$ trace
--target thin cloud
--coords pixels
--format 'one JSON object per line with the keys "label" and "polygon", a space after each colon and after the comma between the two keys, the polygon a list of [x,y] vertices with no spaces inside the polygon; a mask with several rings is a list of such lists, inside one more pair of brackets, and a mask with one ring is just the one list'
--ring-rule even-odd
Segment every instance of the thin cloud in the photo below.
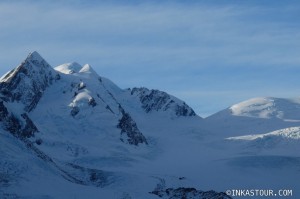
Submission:
{"label": "thin cloud", "polygon": [[300,60],[296,54],[300,47],[298,42],[300,38],[299,31],[288,30],[279,32],[280,27],[271,23],[262,23],[257,20],[253,23],[245,24],[238,19],[242,16],[253,15],[262,11],[258,8],[248,11],[244,8],[230,7],[192,7],[188,5],[177,7],[176,4],[165,7],[150,4],[133,6],[103,5],[97,5],[91,8],[80,9],[80,7],[67,7],[51,6],[47,9],[48,4],[8,4],[2,5],[1,16],[4,20],[0,28],[11,30],[1,32],[2,38],[10,35],[23,46],[28,43],[45,44],[56,42],[61,52],[66,45],[75,48],[80,46],[86,49],[90,48],[94,57],[98,51],[93,49],[104,49],[108,52],[122,58],[122,54],[131,54],[125,61],[130,62],[129,58],[133,61],[137,59],[133,55],[144,57],[149,54],[158,61],[163,61],[168,56],[170,61],[175,57],[180,62],[192,62],[193,66],[197,62],[204,66],[210,64],[210,60],[217,60],[225,66],[232,64],[242,66],[247,63],[266,65],[279,64],[295,65],[300,64]]}

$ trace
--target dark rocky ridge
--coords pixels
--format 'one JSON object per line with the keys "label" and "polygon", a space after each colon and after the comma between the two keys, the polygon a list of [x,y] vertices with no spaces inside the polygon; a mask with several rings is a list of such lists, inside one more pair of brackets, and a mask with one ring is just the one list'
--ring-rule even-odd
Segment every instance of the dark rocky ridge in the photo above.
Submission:
{"label": "dark rocky ridge", "polygon": [[[121,138],[120,138],[122,142],[126,142],[133,145],[137,145],[141,143],[143,143],[148,144],[146,139],[143,134],[142,134],[138,128],[136,123],[135,122],[128,113],[126,113],[124,109],[120,106],[119,105],[119,109],[122,115],[121,119],[120,119],[118,124],[117,127],[121,129]],[[124,140],[124,135],[128,136],[126,140]]]}
{"label": "dark rocky ridge", "polygon": [[176,101],[175,97],[171,96],[168,94],[162,91],[156,90],[150,90],[146,88],[133,88],[131,91],[131,95],[135,95],[138,96],[143,108],[145,111],[147,113],[155,111],[164,111],[171,110],[177,116],[196,116],[194,110],[185,103],[180,104],[180,102],[176,102]]}

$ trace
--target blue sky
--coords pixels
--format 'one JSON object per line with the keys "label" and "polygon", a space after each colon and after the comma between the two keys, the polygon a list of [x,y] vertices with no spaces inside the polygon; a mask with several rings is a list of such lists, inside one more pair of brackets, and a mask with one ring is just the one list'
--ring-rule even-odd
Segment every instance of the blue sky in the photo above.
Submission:
{"label": "blue sky", "polygon": [[300,4],[296,1],[247,0],[233,1],[128,1],[52,1],[0,1],[0,73],[3,74],[16,66],[26,57],[29,52],[36,50],[53,66],[68,62],[76,61],[82,64],[89,63],[102,76],[109,78],[122,88],[144,86],[150,88],[162,90],[174,95],[183,100],[193,108],[201,116],[207,116],[240,101],[259,96],[289,97],[299,97],[300,89],[299,83],[300,65]]}

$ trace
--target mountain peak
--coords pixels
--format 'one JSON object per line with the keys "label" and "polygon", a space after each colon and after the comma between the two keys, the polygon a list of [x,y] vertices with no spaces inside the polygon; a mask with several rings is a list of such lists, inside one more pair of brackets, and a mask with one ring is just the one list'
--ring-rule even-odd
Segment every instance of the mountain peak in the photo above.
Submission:
{"label": "mountain peak", "polygon": [[40,73],[42,72],[40,71],[46,71],[50,70],[51,71],[53,70],[51,66],[47,62],[37,51],[34,51],[30,53],[29,54],[25,60],[15,69],[18,70],[23,70],[23,72],[28,71],[29,73],[29,71],[33,72],[34,71]]}
{"label": "mountain peak", "polygon": [[79,72],[79,73],[84,74],[89,76],[93,76],[98,78],[99,76],[95,71],[89,64],[85,64],[81,69]]}
{"label": "mountain peak", "polygon": [[80,73],[89,73],[94,72],[94,71],[90,65],[89,64],[85,64],[81,69],[79,72]]}
{"label": "mountain peak", "polygon": [[29,69],[30,70],[52,70],[52,67],[47,62],[37,51],[34,51],[30,53],[29,54],[25,60],[23,61],[19,67],[25,67]]}
{"label": "mountain peak", "polygon": [[0,78],[0,82],[5,82],[7,83],[13,80],[17,74],[18,75],[20,73],[28,74],[28,71],[37,70],[52,69],[52,68],[41,56],[37,51],[34,51],[30,53],[29,54],[25,60],[17,67],[14,69],[10,71]]}
{"label": "mountain peak", "polygon": [[34,52],[29,53],[28,58],[27,56],[26,60],[36,60],[40,61],[44,60],[40,54],[36,51],[32,51]]}
{"label": "mountain peak", "polygon": [[53,80],[59,79],[59,76],[47,62],[35,51],[28,55],[26,59],[17,67],[9,72],[0,79],[0,92],[2,95],[1,99],[7,102],[21,101],[25,106],[24,110],[29,112],[34,108],[41,97],[43,92],[46,88],[52,84]]}

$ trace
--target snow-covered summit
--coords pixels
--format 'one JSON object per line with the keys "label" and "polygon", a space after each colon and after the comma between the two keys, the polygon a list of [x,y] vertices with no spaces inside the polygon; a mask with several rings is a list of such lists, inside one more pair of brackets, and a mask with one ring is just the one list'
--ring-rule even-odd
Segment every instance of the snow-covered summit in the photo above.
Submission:
{"label": "snow-covered summit", "polygon": [[89,64],[81,65],[76,62],[71,62],[73,63],[66,63],[58,66],[54,68],[57,71],[68,75],[71,74],[77,76],[81,76],[86,78],[90,78],[94,77],[95,78],[99,78],[99,76],[95,71]]}
{"label": "snow-covered summit", "polygon": [[71,62],[73,63],[66,63],[58,66],[54,68],[56,70],[60,72],[65,74],[69,74],[78,73],[82,68],[82,66],[76,62]]}

